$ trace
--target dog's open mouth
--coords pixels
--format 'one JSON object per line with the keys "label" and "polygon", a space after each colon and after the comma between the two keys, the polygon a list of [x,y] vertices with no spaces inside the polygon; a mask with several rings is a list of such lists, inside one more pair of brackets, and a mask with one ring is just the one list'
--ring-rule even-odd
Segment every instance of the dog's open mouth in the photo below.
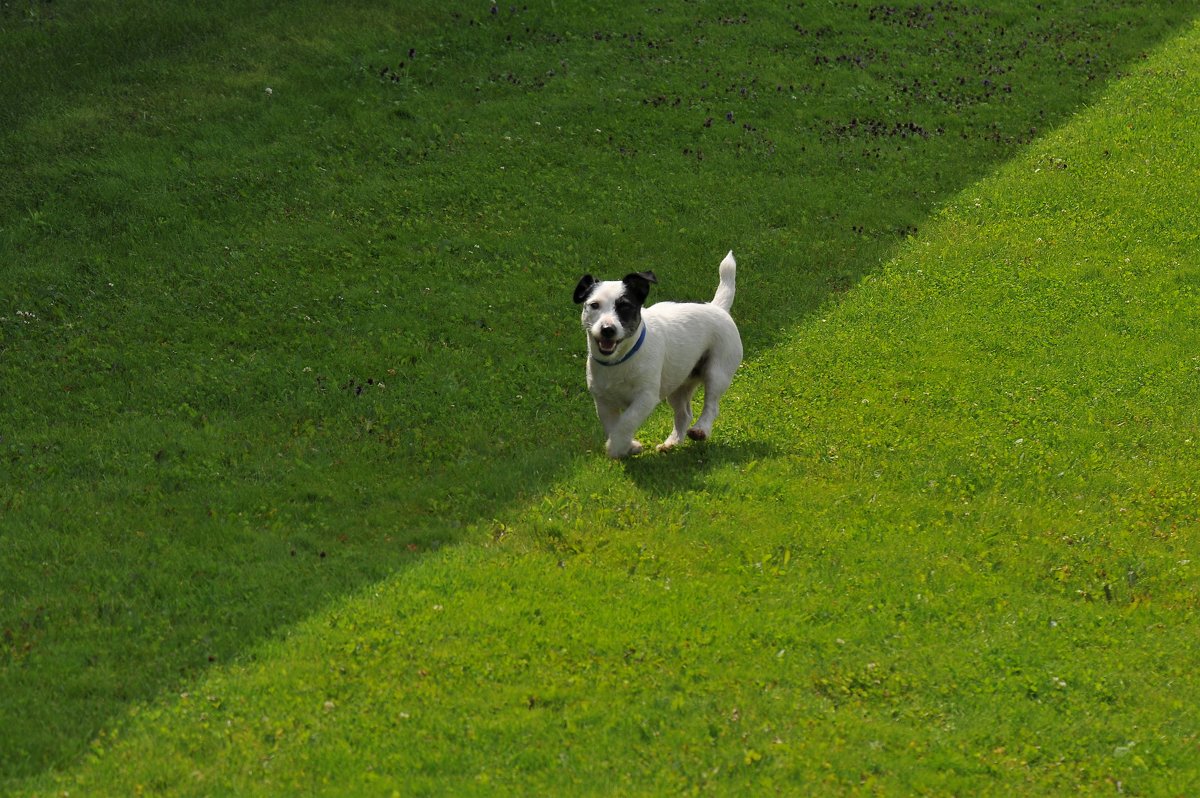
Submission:
{"label": "dog's open mouth", "polygon": [[607,356],[613,354],[619,342],[615,340],[601,339],[597,339],[597,345],[600,353]]}

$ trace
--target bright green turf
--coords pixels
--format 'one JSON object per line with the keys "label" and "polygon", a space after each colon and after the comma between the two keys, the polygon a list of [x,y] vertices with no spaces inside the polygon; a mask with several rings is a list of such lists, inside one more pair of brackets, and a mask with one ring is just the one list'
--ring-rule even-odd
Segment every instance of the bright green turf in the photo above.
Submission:
{"label": "bright green turf", "polygon": [[[470,793],[721,793],[1189,794],[1197,789],[1197,487],[1197,108],[1200,35],[1183,6],[945,5],[932,17],[842,3],[726,8],[696,4],[606,11],[481,6],[466,11],[228,4],[199,11],[166,5],[20,3],[0,9],[0,247],[6,254],[0,296],[0,772],[14,794]],[[653,267],[664,279],[657,297],[707,298],[726,247],[740,255],[738,317],[749,353],[710,445],[609,463],[582,382],[582,342],[568,294],[579,273]],[[645,437],[665,436],[670,421],[660,412]]]}

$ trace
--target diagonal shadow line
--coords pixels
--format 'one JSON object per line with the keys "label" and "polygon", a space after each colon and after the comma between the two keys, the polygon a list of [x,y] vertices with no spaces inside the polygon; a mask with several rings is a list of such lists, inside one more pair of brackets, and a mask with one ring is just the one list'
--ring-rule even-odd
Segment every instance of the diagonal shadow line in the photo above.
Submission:
{"label": "diagonal shadow line", "polygon": [[[354,553],[329,558],[330,567],[301,575],[299,587],[288,593],[262,574],[281,556],[276,545],[239,544],[222,524],[200,524],[192,534],[213,534],[242,562],[229,563],[197,544],[191,572],[167,573],[185,600],[232,608],[224,614],[198,610],[178,618],[179,630],[164,630],[166,650],[149,669],[139,659],[141,642],[108,619],[80,622],[87,627],[46,632],[42,639],[51,656],[79,656],[80,642],[95,648],[81,655],[108,668],[113,682],[89,695],[67,694],[26,668],[14,680],[11,660],[4,688],[20,687],[24,703],[5,707],[5,725],[14,739],[44,724],[39,745],[0,765],[3,778],[21,777],[71,761],[97,731],[97,718],[119,718],[124,705],[156,695],[180,678],[191,678],[211,660],[225,661],[328,603],[439,547],[464,539],[463,527],[523,503],[569,468],[588,446],[598,451],[597,428],[582,386],[581,367],[540,341],[538,330],[556,329],[561,307],[527,287],[522,297],[534,307],[501,311],[491,325],[510,324],[521,331],[515,343],[546,356],[537,367],[495,375],[483,394],[501,396],[558,386],[534,404],[489,404],[491,428],[513,431],[504,442],[483,436],[472,450],[441,456],[430,442],[357,468],[335,463],[328,472],[299,475],[283,488],[265,483],[259,493],[266,499],[281,491],[316,498],[293,507],[286,520],[310,531],[292,536],[302,555],[333,549],[332,519],[352,509],[371,511],[378,521],[356,523],[363,543]],[[897,240],[948,197],[1004,162],[1028,138],[1056,126],[1095,96],[1129,61],[1191,20],[1192,12],[1182,8],[1133,20],[1099,62],[1081,61],[1058,86],[1044,84],[1007,108],[1003,122],[980,122],[959,139],[935,132],[971,109],[956,108],[953,99],[972,97],[949,86],[947,103],[923,108],[927,119],[864,113],[845,97],[801,119],[803,141],[813,144],[786,174],[773,165],[754,174],[759,185],[743,187],[740,199],[765,186],[783,199],[753,205],[763,213],[761,226],[748,237],[746,262],[776,262],[739,286],[737,311],[749,351],[768,348],[808,315],[887,260]],[[701,477],[706,459],[696,452],[630,464],[628,471],[654,491],[679,491]],[[833,181],[856,162],[889,158],[896,143],[910,156],[904,168],[878,168],[834,191],[814,192],[815,181]],[[879,47],[839,51],[835,19],[810,28],[818,59],[860,58]],[[414,425],[430,441],[438,440],[440,426],[474,425],[481,406],[465,403],[463,408]],[[727,166],[739,164],[737,146],[770,148],[771,124],[764,122],[741,139],[725,138],[726,156],[709,156]],[[373,494],[359,507],[327,496],[322,487],[328,479],[361,480]],[[979,61],[962,67],[980,97],[1004,92],[1003,84],[985,88],[995,66]],[[63,538],[87,534],[87,523],[29,517],[25,520]],[[417,378],[431,381],[453,368],[480,367],[469,355],[437,361]],[[710,195],[728,176],[699,170],[683,185]],[[1046,38],[1034,45],[1069,54],[1070,32],[1050,24]],[[652,248],[657,229],[648,222],[645,230],[609,231],[612,241],[638,240]],[[149,592],[130,596],[126,609],[141,616],[154,615],[156,598]],[[797,71],[809,87],[817,86],[830,62],[813,61]],[[255,601],[276,605],[270,628],[261,629],[262,616],[238,609]],[[770,454],[757,448],[733,448],[712,456],[737,461]],[[455,318],[459,297],[426,310],[431,319]],[[569,235],[546,234],[537,247],[558,252]],[[764,49],[754,67],[768,75],[779,52]],[[738,228],[718,215],[705,217],[724,235]],[[1007,75],[1018,84],[1025,68],[1015,55]],[[125,541],[112,543],[129,560],[141,551]],[[198,573],[214,577],[204,591],[188,584]],[[882,44],[896,33],[886,22],[875,31]],[[1075,33],[1090,42],[1097,29],[1114,36],[1101,24]],[[697,246],[712,246],[708,230],[693,234]],[[369,472],[380,464],[396,469],[384,479]],[[55,623],[33,615],[5,623]],[[679,290],[707,288],[708,274]],[[433,268],[445,263],[447,253],[429,253]],[[563,272],[563,307],[572,276]],[[520,97],[496,100],[520,109]],[[910,48],[930,47],[929,40],[912,40]],[[121,594],[120,585],[101,589],[111,596]],[[69,580],[59,580],[58,587],[82,589]],[[1019,21],[1006,19],[1010,31],[1021,31]],[[905,183],[900,189],[887,183],[899,176]],[[556,100],[570,109],[569,92]],[[677,36],[694,32],[681,22]],[[142,521],[163,521],[149,511]]]}

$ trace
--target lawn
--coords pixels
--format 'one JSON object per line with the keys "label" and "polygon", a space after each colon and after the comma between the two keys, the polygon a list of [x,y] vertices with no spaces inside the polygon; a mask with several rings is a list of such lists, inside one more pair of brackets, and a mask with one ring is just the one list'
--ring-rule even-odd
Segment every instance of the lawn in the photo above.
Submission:
{"label": "lawn", "polygon": [[[1200,785],[1196,626],[1200,524],[1198,371],[1200,30],[1190,3],[674,3],[650,6],[547,4],[251,4],[17,2],[0,7],[0,765],[0,790],[16,795],[481,794],[1194,794]],[[580,273],[658,272],[652,299],[710,298],[720,257],[732,247],[740,260],[736,317],[748,352],[710,442],[612,463],[583,383],[584,345],[570,293]],[[670,414],[655,413],[642,440],[666,437]]]}

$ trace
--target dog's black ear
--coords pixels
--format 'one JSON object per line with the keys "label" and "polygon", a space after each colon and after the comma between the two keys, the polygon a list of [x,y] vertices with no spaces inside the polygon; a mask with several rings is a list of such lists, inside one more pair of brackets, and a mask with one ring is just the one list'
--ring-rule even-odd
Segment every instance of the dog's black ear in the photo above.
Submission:
{"label": "dog's black ear", "polygon": [[591,292],[594,286],[598,282],[589,274],[585,274],[580,280],[575,289],[573,298],[576,304],[581,304]]}
{"label": "dog's black ear", "polygon": [[648,295],[651,283],[657,283],[657,279],[653,271],[644,271],[646,272],[632,273],[627,275],[622,279],[629,293],[639,304],[644,303]]}

